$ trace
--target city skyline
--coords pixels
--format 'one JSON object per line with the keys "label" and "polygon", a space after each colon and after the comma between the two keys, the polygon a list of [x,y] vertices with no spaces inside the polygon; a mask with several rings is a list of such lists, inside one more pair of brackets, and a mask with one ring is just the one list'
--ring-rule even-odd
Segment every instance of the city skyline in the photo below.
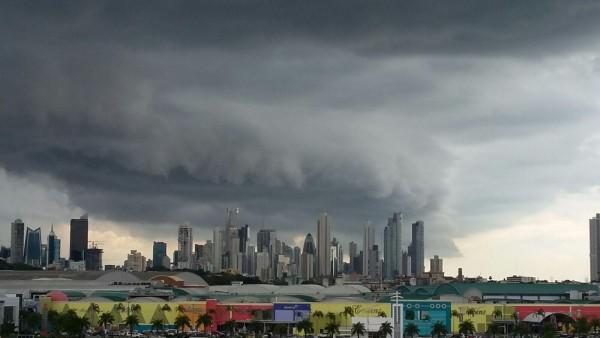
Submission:
{"label": "city skyline", "polygon": [[[20,217],[32,230],[41,227],[43,241],[54,223],[63,258],[70,256],[69,221],[87,212],[94,216],[88,239],[103,242],[105,263],[120,263],[133,248],[150,258],[153,240],[167,240],[170,256],[177,243],[175,228],[186,223],[193,227],[195,239],[213,239],[215,226],[223,227],[223,209],[239,206],[253,234],[262,227],[277,229],[277,237],[300,247],[308,231],[316,238],[315,219],[324,210],[333,216],[335,236],[346,254],[349,241],[360,243],[366,219],[375,225],[379,253],[385,251],[381,234],[390,214],[401,209],[408,225],[424,220],[425,260],[436,254],[444,258],[444,268],[453,275],[460,266],[469,275],[533,274],[544,279],[586,279],[589,275],[589,218],[600,210],[600,187],[596,168],[600,166],[599,72],[600,4],[529,1],[518,6],[474,2],[367,4],[356,2],[248,6],[234,1],[228,9],[203,3],[132,5],[125,11],[106,4],[73,3],[33,4],[25,2],[0,4],[0,33],[3,37],[0,92],[0,244],[9,245],[12,221]],[[228,242],[221,249],[225,254],[238,243]],[[411,237],[402,233],[403,248]],[[343,13],[332,18],[325,13]]]}

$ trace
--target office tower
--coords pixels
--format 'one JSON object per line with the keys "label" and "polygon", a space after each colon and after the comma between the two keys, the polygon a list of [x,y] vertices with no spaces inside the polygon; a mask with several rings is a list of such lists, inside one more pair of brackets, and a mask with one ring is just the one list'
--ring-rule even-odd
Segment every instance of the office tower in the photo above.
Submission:
{"label": "office tower", "polygon": [[175,250],[173,253],[173,262],[172,262],[174,270],[175,269],[177,269],[178,264],[179,260],[179,256],[180,256],[179,250]]}
{"label": "office tower", "polygon": [[363,257],[364,255],[362,250],[361,250],[355,259],[353,268],[356,273],[363,275]]}
{"label": "office tower", "polygon": [[438,255],[434,255],[434,257],[430,259],[430,273],[432,277],[439,276],[443,277],[444,274],[443,269],[443,259],[439,258],[439,256]]}
{"label": "office tower", "polygon": [[599,261],[600,253],[600,212],[594,218],[589,219],[590,252],[590,280],[593,282],[600,282],[600,259]]}
{"label": "office tower", "polygon": [[392,279],[400,275],[403,269],[402,266],[402,213],[396,211],[388,221],[387,225],[384,231],[384,279]]}
{"label": "office tower", "polygon": [[369,276],[369,264],[370,260],[369,256],[373,247],[375,239],[374,236],[374,228],[370,221],[367,221],[364,226],[363,237],[363,259],[362,270],[363,276]]}
{"label": "office tower", "polygon": [[193,247],[193,230],[191,226],[187,224],[179,226],[178,235],[178,249],[179,253],[177,265],[177,269],[193,269],[193,257],[192,253]]}
{"label": "office tower", "polygon": [[335,237],[334,237],[330,244],[330,267],[331,275],[337,277],[339,268],[339,264],[340,246]]}
{"label": "office tower", "polygon": [[24,263],[24,228],[25,226],[22,220],[16,219],[11,225],[11,250],[10,263],[15,264],[20,263]]}
{"label": "office tower", "polygon": [[267,229],[262,229],[257,232],[257,251],[260,252],[269,252],[271,247],[271,246],[275,246],[275,243],[277,239],[275,230]]}
{"label": "office tower", "polygon": [[5,259],[3,260],[9,261],[10,257],[10,247],[0,246],[0,258]]}
{"label": "office tower", "polygon": [[382,266],[379,257],[379,249],[378,245],[373,245],[370,250],[368,257],[369,261],[367,266],[368,276],[370,280],[375,281],[381,281],[381,272]]}
{"label": "office tower", "polygon": [[[224,258],[222,261],[222,268],[227,269],[231,268],[231,264],[232,260],[237,260],[237,253],[239,252],[239,231],[238,224],[239,212],[239,208],[234,209],[226,209],[225,236],[225,241],[223,249],[223,254]],[[235,239],[238,239],[236,242]]]}
{"label": "office tower", "polygon": [[355,260],[357,257],[358,252],[358,248],[357,243],[353,242],[352,240],[349,244],[349,272],[356,272],[355,267]]}
{"label": "office tower", "polygon": [[141,253],[136,250],[131,250],[129,255],[128,253],[127,258],[128,259],[124,262],[123,266],[126,271],[141,272],[145,271],[146,269],[146,259]]}
{"label": "office tower", "polygon": [[43,267],[47,267],[48,251],[48,245],[46,244],[41,244],[41,266]]}
{"label": "office tower", "polygon": [[316,254],[317,276],[315,276],[321,278],[331,276],[330,255],[331,231],[332,224],[330,215],[329,217],[327,213],[322,213],[319,218],[317,224],[317,250]]}
{"label": "office tower", "polygon": [[84,261],[84,250],[87,249],[88,241],[88,226],[89,226],[87,214],[83,214],[79,219],[71,219],[70,224],[70,244],[69,259],[72,261]]}
{"label": "office tower", "polygon": [[[84,251],[85,269],[88,271],[100,271],[102,268],[102,259],[103,249],[98,248],[94,245],[93,247],[85,249]],[[145,271],[145,267],[144,269],[143,271]]]}
{"label": "office tower", "polygon": [[163,242],[158,242],[154,241],[153,244],[153,250],[152,263],[153,261],[152,267],[156,269],[161,268],[165,268],[163,265],[163,258],[168,255],[167,254],[167,243]]}
{"label": "office tower", "polygon": [[316,270],[315,261],[316,247],[311,233],[308,233],[306,236],[303,247],[301,257],[301,275],[304,280],[310,280],[314,279]]}
{"label": "office tower", "polygon": [[269,280],[271,274],[270,271],[270,267],[271,261],[269,253],[266,251],[260,251],[262,252],[257,252],[256,257],[256,275],[261,281],[265,282]]}
{"label": "office tower", "polygon": [[256,250],[255,246],[251,245],[248,244],[246,248],[245,259],[245,263],[244,270],[243,272],[249,275],[254,276],[256,275]]}
{"label": "office tower", "polygon": [[408,252],[409,251],[402,251],[402,270],[401,275],[404,276],[410,276],[412,275],[411,268],[412,264],[411,263],[411,258]]}
{"label": "office tower", "polygon": [[238,234],[239,242],[239,247],[238,252],[240,252],[245,253],[246,251],[247,244],[249,240],[250,232],[249,225],[245,225],[239,228]]}
{"label": "office tower", "polygon": [[48,250],[47,257],[47,265],[59,263],[58,262],[60,258],[60,247],[61,243],[60,239],[56,236],[53,229],[53,225],[52,224],[51,229],[51,230],[48,236],[47,241]]}
{"label": "office tower", "polygon": [[222,263],[223,257],[224,232],[225,231],[218,227],[213,230],[213,272],[218,273],[222,271],[223,267]]}
{"label": "office tower", "polygon": [[41,267],[42,263],[41,259],[42,257],[41,246],[42,242],[41,237],[41,230],[39,227],[35,230],[27,227],[25,239],[25,263],[29,265],[37,267]]}
{"label": "office tower", "polygon": [[411,257],[411,271],[414,277],[423,277],[424,273],[424,225],[423,221],[418,221],[412,224],[412,242],[410,248],[409,254]]}

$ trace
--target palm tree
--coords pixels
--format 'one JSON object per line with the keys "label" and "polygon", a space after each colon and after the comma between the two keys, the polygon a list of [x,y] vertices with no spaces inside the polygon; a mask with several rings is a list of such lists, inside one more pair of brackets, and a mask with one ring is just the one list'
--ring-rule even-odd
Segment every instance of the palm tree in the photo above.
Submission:
{"label": "palm tree", "polygon": [[129,325],[130,332],[130,336],[133,332],[133,328],[139,324],[139,320],[137,316],[138,315],[133,314],[126,316],[125,323],[128,327]]}
{"label": "palm tree", "polygon": [[351,334],[352,336],[356,335],[359,338],[362,336],[360,335],[364,335],[366,331],[364,324],[360,322],[358,322],[352,325]]}
{"label": "palm tree", "polygon": [[436,336],[440,337],[448,333],[448,331],[446,327],[442,322],[438,321],[433,325],[431,334],[433,338],[434,337]]}
{"label": "palm tree", "polygon": [[393,331],[392,325],[388,322],[387,321],[383,323],[382,323],[379,330],[377,331],[381,334],[382,338],[384,338],[392,335]]}
{"label": "palm tree", "polygon": [[476,312],[475,308],[471,307],[469,308],[464,312],[470,317],[474,317],[476,313]]}
{"label": "palm tree", "polygon": [[176,317],[174,324],[178,330],[177,333],[179,333],[179,329],[181,329],[182,333],[184,331],[186,326],[191,328],[191,321],[189,317],[187,315],[181,314]]}
{"label": "palm tree", "polygon": [[227,320],[223,325],[224,330],[229,332],[231,337],[232,336],[233,336],[236,326],[236,322],[233,320]]}
{"label": "palm tree", "polygon": [[459,322],[462,322],[463,320],[463,314],[457,310],[452,310],[451,314],[453,317],[457,317],[457,320],[458,318]]}
{"label": "palm tree", "polygon": [[488,324],[487,331],[487,333],[491,335],[494,338],[497,333],[499,333],[500,329],[500,325],[496,324],[498,323],[493,323]]}
{"label": "palm tree", "polygon": [[163,321],[160,319],[155,319],[151,321],[151,326],[153,331],[155,331],[155,333],[158,333],[159,330],[162,330],[163,326]]}
{"label": "palm tree", "polygon": [[313,332],[313,323],[306,319],[301,321],[297,324],[297,328],[298,330],[303,332],[304,336],[304,337],[308,336],[306,335]]}
{"label": "palm tree", "polygon": [[585,335],[589,332],[590,328],[590,326],[586,317],[580,317],[575,320],[575,325],[576,331],[578,336]]}
{"label": "palm tree", "polygon": [[387,314],[383,311],[379,311],[377,316],[379,317],[386,318],[387,316]]}
{"label": "palm tree", "polygon": [[336,315],[332,312],[328,312],[326,315],[327,319],[332,322],[335,322],[336,320]]}
{"label": "palm tree", "polygon": [[497,308],[492,311],[492,317],[495,319],[502,318],[503,316],[503,311]]}
{"label": "palm tree", "polygon": [[79,327],[79,336],[83,336],[83,332],[88,329],[90,328],[91,324],[88,318],[84,317],[80,317],[82,318],[78,318],[77,322]]}
{"label": "palm tree", "polygon": [[90,320],[93,325],[96,321],[97,323],[97,315],[100,310],[100,308],[98,304],[93,302],[89,304],[88,311],[90,315]]}
{"label": "palm tree", "polygon": [[200,326],[203,326],[204,330],[204,332],[207,332],[209,327],[213,324],[213,318],[207,313],[200,315],[196,321],[196,329],[199,329]]}
{"label": "palm tree", "polygon": [[334,321],[330,321],[325,327],[325,331],[328,335],[331,338],[336,334],[339,334],[339,323],[338,323]]}
{"label": "palm tree", "polygon": [[115,307],[116,310],[120,312],[124,312],[126,309],[125,307],[122,303],[118,303]]}
{"label": "palm tree", "polygon": [[99,318],[99,326],[100,324],[103,328],[104,335],[106,336],[106,327],[108,324],[112,324],[114,322],[114,318],[110,312],[105,312],[107,313],[102,313]]}
{"label": "palm tree", "polygon": [[419,330],[416,324],[412,323],[408,323],[410,324],[407,324],[405,329],[404,331],[405,335],[412,337],[419,334]]}
{"label": "palm tree", "polygon": [[470,320],[466,320],[459,324],[459,333],[464,334],[472,334],[475,330],[475,328],[473,322]]}
{"label": "palm tree", "polygon": [[184,306],[180,304],[180,305],[177,306],[176,311],[180,313],[184,313],[185,312],[185,308]]}
{"label": "palm tree", "polygon": [[350,306],[346,306],[342,312],[339,314],[342,316],[346,319],[346,326],[348,326],[348,317],[352,318],[353,316],[354,318],[354,309]]}
{"label": "palm tree", "polygon": [[517,334],[521,337],[526,336],[529,334],[530,330],[528,325],[524,322],[520,322],[516,327],[515,332]]}

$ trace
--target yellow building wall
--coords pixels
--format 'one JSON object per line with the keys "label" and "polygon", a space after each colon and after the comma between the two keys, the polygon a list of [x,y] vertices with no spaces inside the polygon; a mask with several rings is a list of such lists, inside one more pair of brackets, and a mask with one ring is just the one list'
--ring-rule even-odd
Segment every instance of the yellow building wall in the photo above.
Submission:
{"label": "yellow building wall", "polygon": [[[314,331],[316,334],[321,332],[329,321],[326,314],[330,312],[336,314],[336,319],[340,324],[340,329],[342,330],[351,327],[352,322],[352,318],[348,316],[347,318],[340,314],[349,306],[353,308],[355,317],[378,317],[378,313],[385,313],[386,317],[391,317],[391,305],[388,303],[311,303],[311,317],[310,319],[313,324]],[[312,315],[317,311],[321,311],[323,314],[323,318],[317,318]]]}
{"label": "yellow building wall", "polygon": [[[206,302],[158,302],[154,303],[118,302],[94,302],[100,308],[97,313],[91,310],[91,306],[92,302],[80,302],[74,301],[72,302],[50,302],[48,305],[48,310],[54,310],[60,313],[70,310],[74,310],[80,318],[84,316],[88,318],[93,326],[97,326],[99,314],[107,312],[111,313],[115,319],[115,324],[121,324],[129,313],[138,315],[139,324],[149,324],[155,319],[161,319],[165,325],[174,323],[175,319],[180,313],[177,309],[181,306],[182,313],[188,316],[193,324],[194,324],[199,315],[206,312]],[[140,305],[140,310],[135,312],[130,309],[135,304]],[[163,311],[162,308],[165,304],[169,305],[171,311]],[[119,304],[124,305],[125,311],[120,311],[117,309]]]}
{"label": "yellow building wall", "polygon": [[[499,304],[451,304],[451,311],[457,310],[460,316],[451,316],[452,328],[452,333],[457,333],[459,329],[459,324],[463,321],[470,320],[474,324],[476,332],[482,333],[487,331],[487,325],[494,320],[493,313],[496,309],[502,310],[504,320],[510,320],[515,310],[514,306],[511,306]],[[468,315],[467,310],[471,308],[475,310],[475,315]]]}

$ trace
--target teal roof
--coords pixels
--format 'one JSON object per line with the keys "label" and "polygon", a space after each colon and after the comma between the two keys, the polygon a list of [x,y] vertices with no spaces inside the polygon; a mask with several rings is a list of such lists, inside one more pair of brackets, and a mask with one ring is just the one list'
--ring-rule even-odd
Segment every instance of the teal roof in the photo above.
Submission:
{"label": "teal roof", "polygon": [[598,287],[591,284],[550,283],[510,283],[488,282],[486,283],[449,283],[436,285],[422,286],[402,286],[397,289],[405,298],[410,297],[417,296],[421,297],[426,296],[432,297],[447,294],[463,295],[466,292],[471,289],[479,290],[484,295],[562,295],[572,291],[586,292],[593,291],[598,291]]}

